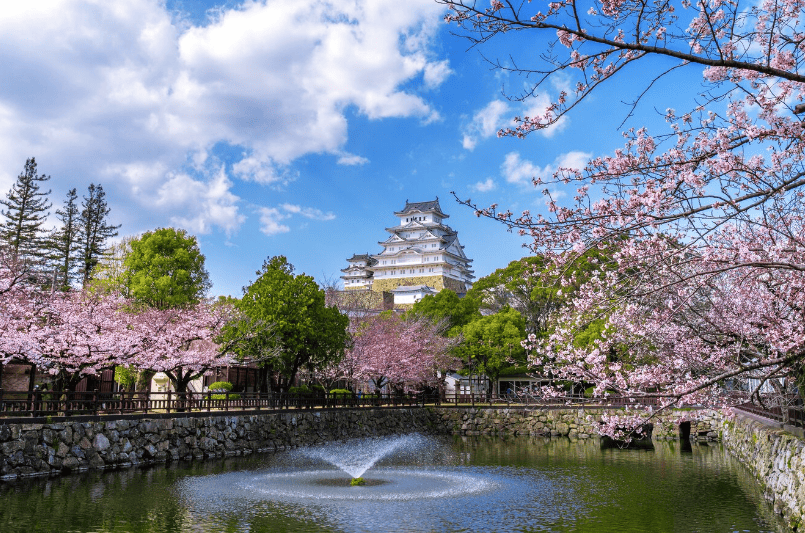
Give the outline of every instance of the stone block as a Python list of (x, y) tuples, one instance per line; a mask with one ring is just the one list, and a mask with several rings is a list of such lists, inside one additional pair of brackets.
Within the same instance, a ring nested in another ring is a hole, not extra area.
[(92, 444), (95, 450), (102, 452), (106, 451), (110, 447), (110, 443), (106, 436), (102, 433), (98, 433), (95, 437)]

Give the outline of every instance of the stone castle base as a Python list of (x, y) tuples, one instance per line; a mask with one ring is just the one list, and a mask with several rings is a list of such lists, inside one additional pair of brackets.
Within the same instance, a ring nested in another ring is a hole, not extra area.
[(395, 288), (402, 286), (427, 285), (439, 291), (444, 289), (448, 289), (458, 294), (464, 294), (467, 290), (465, 284), (457, 280), (440, 275), (434, 275), (430, 276), (415, 276), (395, 278), (375, 279), (372, 286), (372, 291), (377, 292), (388, 292)]

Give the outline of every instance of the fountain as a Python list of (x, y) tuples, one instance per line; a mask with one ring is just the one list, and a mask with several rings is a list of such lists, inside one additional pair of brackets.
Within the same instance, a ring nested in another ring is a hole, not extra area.
[(226, 487), (227, 502), (248, 501), (262, 501), (274, 504), (330, 505), (337, 502), (342, 506), (350, 502), (360, 505), (376, 502), (397, 503), (474, 495), (493, 490), (498, 484), (494, 479), (451, 467), (456, 461), (447, 451), (446, 441), (433, 437), (412, 434), (408, 435), (369, 439), (358, 439), (296, 449), (281, 455), (273, 468), (256, 472), (234, 472), (210, 477), (194, 478), (181, 490), (196, 503), (220, 499), (222, 486)]
[[(189, 531), (276, 531), (314, 533), (432, 532), (543, 531), (595, 531), (599, 532), (700, 530), (774, 532), (766, 517), (773, 516), (751, 474), (717, 447), (694, 446), (693, 452), (681, 450), (677, 442), (657, 442), (652, 452), (601, 448), (597, 440), (573, 441), (566, 439), (467, 439), (410, 435), (377, 439), (365, 439), (208, 462), (178, 463), (169, 467), (97, 472), (54, 479), (30, 480), (0, 488), (0, 531), (24, 533), (35, 523), (48, 530), (86, 532), (103, 530), (178, 533)], [(351, 479), (359, 473), (365, 485), (351, 486)]]

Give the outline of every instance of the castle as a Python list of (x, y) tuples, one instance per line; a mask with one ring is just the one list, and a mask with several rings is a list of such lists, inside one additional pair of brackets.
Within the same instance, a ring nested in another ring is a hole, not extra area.
[(427, 294), (434, 294), (446, 288), (462, 296), (471, 286), (473, 272), (470, 268), (471, 260), (464, 254), (464, 248), (459, 242), (457, 232), (442, 222), (449, 217), (442, 211), (437, 197), (434, 201), (411, 203), (407, 201), (403, 210), (394, 213), (398, 220), (396, 225), (385, 230), (391, 235), (379, 244), (384, 248), (379, 254), (356, 254), (347, 260), (350, 266), (342, 270), (345, 291), (368, 290), (377, 293), (393, 293), (395, 304), (413, 304)]

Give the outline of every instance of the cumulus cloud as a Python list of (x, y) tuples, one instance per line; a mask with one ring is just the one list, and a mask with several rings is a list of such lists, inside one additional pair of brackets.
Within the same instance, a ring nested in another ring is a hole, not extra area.
[(221, 228), (229, 235), (240, 227), (246, 217), (240, 213), (238, 205), (239, 198), (230, 191), (232, 183), (228, 178), (222, 165), (216, 174), (206, 181), (201, 181), (182, 173), (170, 176), (158, 190), (154, 204), (171, 212), (179, 211), (192, 214), (186, 216), (178, 215), (170, 216), (171, 222), (194, 233), (203, 234), (210, 233), (213, 225)]
[(462, 144), (465, 149), (473, 150), (478, 143), (479, 139), (486, 138), (496, 135), (497, 131), (511, 122), (511, 111), (510, 106), (506, 102), (499, 100), (493, 100), (483, 108), (475, 113), (471, 121), (465, 129)]
[[(0, 20), (0, 63), (6, 83), (0, 85), (0, 187), (7, 189), (27, 157), (56, 162), (44, 170), (55, 175), (81, 175), (88, 181), (103, 181), (110, 198), (125, 197), (145, 210), (167, 206), (167, 194), (176, 194), (172, 217), (208, 231), (213, 227), (232, 232), (245, 219), (232, 211), (238, 200), (232, 179), (276, 186), (295, 178), (291, 163), (308, 154), (331, 154), (341, 165), (365, 164), (365, 158), (342, 152), (348, 136), (347, 109), (373, 119), (408, 116), (426, 122), (440, 117), (421, 93), (439, 85), (451, 74), (450, 65), (430, 49), (439, 26), (442, 7), (429, 0), (409, 0), (403, 10), (396, 0), (245, 2), (233, 8), (221, 8), (201, 24), (176, 19), (160, 1), (130, 0), (123, 2), (87, 2), (83, 0), (40, 0), (6, 5)], [(211, 178), (205, 169), (214, 164), (221, 145), (244, 155), (227, 164), (228, 179)], [(203, 209), (194, 208), (189, 196), (202, 200)]]
[(470, 189), (477, 192), (487, 192), (496, 189), (496, 184), (492, 178), (488, 178), (482, 182), (478, 182), (470, 186)]
[(506, 155), (501, 166), (501, 173), (505, 180), (509, 183), (525, 186), (530, 186), (534, 178), (548, 179), (559, 169), (583, 169), (588, 160), (592, 157), (592, 154), (579, 151), (571, 151), (557, 157), (553, 163), (543, 166), (539, 166), (528, 160), (522, 158), (518, 152), (511, 152)]
[(260, 219), (260, 228), (261, 232), (269, 236), (289, 232), (290, 228), (286, 225), (281, 223), (282, 220), (290, 217), (290, 215), (284, 214), (276, 208), (263, 207), (259, 209)]

